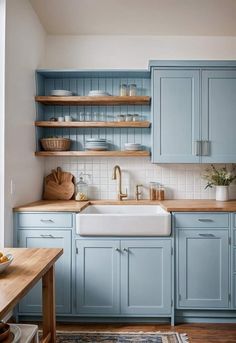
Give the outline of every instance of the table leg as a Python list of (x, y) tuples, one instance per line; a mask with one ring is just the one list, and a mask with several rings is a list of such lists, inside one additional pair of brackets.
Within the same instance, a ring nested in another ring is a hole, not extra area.
[(54, 264), (42, 278), (43, 306), (43, 337), (42, 342), (56, 343), (56, 327), (55, 304), (55, 267)]

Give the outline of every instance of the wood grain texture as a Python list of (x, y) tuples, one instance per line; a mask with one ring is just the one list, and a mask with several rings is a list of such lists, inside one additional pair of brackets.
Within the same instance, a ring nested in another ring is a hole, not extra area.
[(43, 274), (42, 282), (43, 300), (43, 339), (48, 337), (47, 336), (49, 332), (50, 335), (49, 340), (48, 342), (52, 343), (56, 343), (56, 324), (55, 303), (55, 267), (53, 264), (44, 276)]
[(183, 211), (190, 212), (235, 212), (236, 210), (236, 200), (227, 201), (225, 202), (221, 202), (213, 200), (164, 200), (166, 201), (161, 201), (161, 206), (166, 210), (170, 212), (185, 212)]
[(150, 156), (150, 152), (145, 150), (140, 150), (142, 151), (39, 151), (35, 152), (35, 156), (43, 156), (47, 157), (54, 156), (70, 156), (79, 157), (93, 156), (114, 157), (141, 157)]
[(38, 249), (16, 248), (6, 248), (3, 253), (10, 253), (15, 257), (12, 263), (4, 273), (0, 274), (0, 318), (2, 318), (11, 310), (15, 307), (18, 303), (28, 292), (54, 264), (63, 253), (63, 249)]
[(77, 202), (79, 201), (71, 200), (68, 201), (58, 200), (49, 201), (45, 200), (41, 200), (36, 202), (31, 203), (21, 206), (15, 207), (14, 210), (16, 212), (68, 212), (79, 212), (83, 209), (87, 207), (89, 205), (89, 201)]
[(102, 97), (102, 96), (97, 97), (93, 96), (71, 96), (65, 97), (45, 96), (36, 96), (35, 101), (48, 105), (111, 105), (134, 104), (140, 105), (145, 104), (149, 104), (150, 102), (150, 97), (148, 96), (106, 96)]
[(212, 200), (166, 200), (162, 201), (140, 200), (125, 200), (121, 201), (113, 200), (92, 200), (83, 202), (79, 202), (74, 200), (64, 201), (47, 201), (41, 200), (39, 201), (20, 206), (14, 208), (15, 212), (58, 212), (79, 212), (91, 204), (118, 205), (136, 205), (134, 204), (143, 205), (160, 205), (166, 210), (170, 212), (232, 212), (236, 212), (236, 200), (233, 200), (225, 202), (219, 202)]
[(86, 121), (73, 121), (69, 122), (47, 121), (36, 121), (35, 124), (36, 127), (40, 127), (59, 128), (117, 128), (133, 128), (131, 127), (138, 128), (146, 128), (150, 127), (151, 123), (148, 121), (131, 121), (127, 122), (125, 121), (121, 122), (113, 121)]

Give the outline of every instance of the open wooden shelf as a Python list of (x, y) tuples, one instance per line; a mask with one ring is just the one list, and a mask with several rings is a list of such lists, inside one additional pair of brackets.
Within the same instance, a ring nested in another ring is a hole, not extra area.
[(59, 128), (97, 128), (95, 127), (103, 128), (127, 128), (131, 127), (136, 128), (146, 128), (150, 127), (151, 123), (148, 121), (138, 121), (134, 122), (132, 121), (128, 122), (122, 121), (124, 122), (118, 122), (114, 121), (112, 122), (96, 121), (98, 122), (88, 121), (89, 122), (81, 121), (62, 122), (54, 121), (36, 121), (35, 124), (36, 127), (40, 127)]
[(36, 96), (35, 101), (48, 105), (120, 105), (125, 104), (130, 105), (134, 104), (138, 105), (142, 105), (149, 104), (150, 102), (150, 97), (148, 96), (106, 96), (102, 97), (88, 96), (70, 96), (66, 97), (46, 96)]
[(88, 157), (90, 156), (111, 157), (141, 157), (150, 156), (150, 152), (148, 151), (142, 150), (140, 151), (41, 151), (35, 152), (36, 157), (37, 156), (46, 156), (50, 157), (57, 156)]

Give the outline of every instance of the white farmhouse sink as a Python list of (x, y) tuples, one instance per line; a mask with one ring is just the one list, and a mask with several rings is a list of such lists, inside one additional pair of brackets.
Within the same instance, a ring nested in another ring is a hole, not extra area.
[(171, 233), (171, 214), (157, 205), (91, 205), (76, 215), (76, 233), (82, 236), (169, 236)]

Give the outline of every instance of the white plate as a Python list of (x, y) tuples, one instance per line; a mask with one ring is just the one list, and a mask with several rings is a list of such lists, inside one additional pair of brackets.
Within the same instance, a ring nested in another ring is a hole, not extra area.
[(95, 142), (97, 143), (98, 141), (99, 143), (102, 142), (106, 142), (106, 139), (100, 138), (90, 138), (86, 139), (86, 142), (92, 142), (90, 143)]
[(88, 96), (108, 96), (112, 95), (107, 92), (101, 91), (100, 92), (98, 91), (90, 91), (88, 94)]
[(6, 270), (13, 260), (14, 259), (12, 254), (6, 254), (7, 258), (8, 256), (9, 261), (2, 263), (0, 263), (0, 273), (1, 273), (5, 270)]
[(72, 96), (73, 94), (73, 92), (65, 90), (53, 90), (49, 93), (53, 96)]
[(14, 341), (13, 339), (12, 343), (18, 343), (20, 341), (21, 337), (21, 330), (18, 326), (14, 324), (10, 324), (10, 330), (14, 335)]

